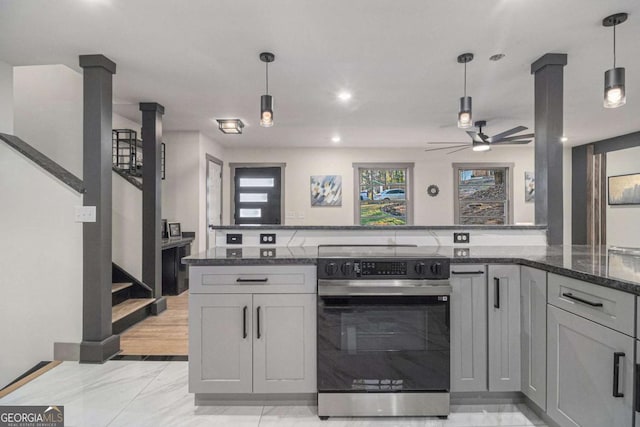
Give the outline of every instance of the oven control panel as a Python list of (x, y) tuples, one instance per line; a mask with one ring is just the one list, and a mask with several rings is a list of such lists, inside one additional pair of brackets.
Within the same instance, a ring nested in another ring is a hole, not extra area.
[(368, 280), (385, 279), (449, 279), (449, 258), (399, 259), (363, 259), (319, 258), (318, 263), (317, 278), (322, 279), (364, 279)]

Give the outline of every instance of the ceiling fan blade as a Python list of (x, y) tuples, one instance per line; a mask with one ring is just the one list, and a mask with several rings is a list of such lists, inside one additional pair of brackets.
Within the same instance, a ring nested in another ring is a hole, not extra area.
[(530, 134), (514, 135), (516, 136), (505, 137), (500, 139), (496, 139), (495, 136), (491, 138), (490, 139), (492, 143), (496, 143), (505, 141), (509, 141), (527, 138), (533, 138), (535, 134), (531, 133)]
[(529, 143), (533, 140), (529, 140), (519, 141), (521, 140), (513, 141), (504, 141), (504, 140), (499, 142), (493, 143), (490, 144), (493, 145), (508, 145), (527, 144)]
[(461, 141), (457, 142), (427, 142), (427, 144), (441, 144), (439, 145), (448, 144), (456, 144), (458, 145), (463, 144), (467, 144), (467, 142), (464, 142)]
[(486, 135), (482, 133), (478, 133), (478, 137), (483, 141), (481, 142), (489, 143), (491, 142), (491, 138), (490, 138)]
[(478, 142), (484, 142), (478, 137), (478, 133), (475, 131), (466, 131), (466, 133), (470, 136), (473, 141)]
[(463, 144), (465, 145), (461, 145), (450, 147), (452, 146), (435, 148), (426, 149), (424, 150), (425, 152), (442, 150), (458, 148), (459, 147), (463, 147), (467, 148), (472, 146), (468, 144)]
[(470, 145), (462, 148), (460, 148), (459, 149), (452, 151), (448, 152), (447, 154), (451, 154), (467, 149), (473, 147)]
[(518, 126), (498, 134), (492, 136), (490, 140), (497, 141), (498, 141), (506, 137), (514, 134), (529, 129), (526, 127), (522, 126)]

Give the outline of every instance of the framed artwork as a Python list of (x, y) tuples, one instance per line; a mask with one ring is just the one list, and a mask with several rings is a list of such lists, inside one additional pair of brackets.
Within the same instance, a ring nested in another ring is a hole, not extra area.
[(535, 183), (534, 172), (525, 171), (525, 179), (524, 177), (525, 185), (525, 202), (529, 203), (535, 201)]
[(310, 177), (310, 186), (311, 206), (323, 207), (324, 206), (342, 206), (342, 179), (340, 175), (318, 175)]
[(635, 174), (621, 175), (608, 177), (608, 205), (633, 205), (640, 204), (640, 173)]
[(169, 236), (170, 238), (177, 237), (181, 237), (181, 227), (180, 223), (176, 222), (170, 222), (169, 224), (168, 222)]

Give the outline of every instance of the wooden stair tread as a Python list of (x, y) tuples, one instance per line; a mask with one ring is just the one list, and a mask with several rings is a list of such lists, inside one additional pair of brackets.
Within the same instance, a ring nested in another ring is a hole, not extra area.
[(112, 307), (112, 324), (122, 319), (128, 315), (154, 302), (156, 300), (153, 298), (140, 298), (138, 299), (128, 299), (123, 302)]
[(134, 284), (132, 283), (112, 283), (112, 293), (114, 293), (132, 286)]

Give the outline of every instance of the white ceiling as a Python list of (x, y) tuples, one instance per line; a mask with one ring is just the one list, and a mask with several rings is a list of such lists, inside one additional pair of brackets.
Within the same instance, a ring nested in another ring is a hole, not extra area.
[[(115, 112), (139, 121), (138, 101), (157, 101), (165, 106), (164, 130), (199, 130), (227, 146), (249, 147), (256, 146), (331, 146), (332, 135), (341, 135), (341, 146), (366, 147), (423, 147), (427, 141), (467, 141), (465, 133), (455, 127), (458, 99), (462, 94), (463, 67), (455, 61), (459, 53), (472, 52), (477, 57), (468, 66), (468, 87), (474, 103), (474, 119), (489, 119), (489, 135), (520, 124), (533, 128), (533, 81), (529, 64), (547, 52), (568, 53), (568, 65), (565, 69), (565, 134), (571, 139), (567, 144), (575, 145), (639, 130), (640, 98), (640, 0), (297, 0), (55, 0), (0, 0), (0, 59), (15, 65), (63, 63), (78, 70), (78, 54), (102, 53), (117, 63), (118, 69), (114, 81)], [(627, 106), (609, 111), (602, 107), (603, 72), (612, 66), (612, 31), (601, 26), (602, 17), (621, 11), (629, 12), (629, 20), (618, 28), (618, 65), (627, 67)], [(264, 65), (257, 56), (262, 50), (275, 52), (276, 60), (270, 67), (270, 91), (275, 100), (275, 127), (265, 129), (258, 126), (260, 96), (264, 91)], [(246, 125), (242, 136), (221, 135), (212, 118), (241, 118)], [(352, 101), (345, 105), (338, 101), (335, 94), (344, 89), (354, 92)], [(507, 54), (499, 63), (487, 60), (495, 52)]]

